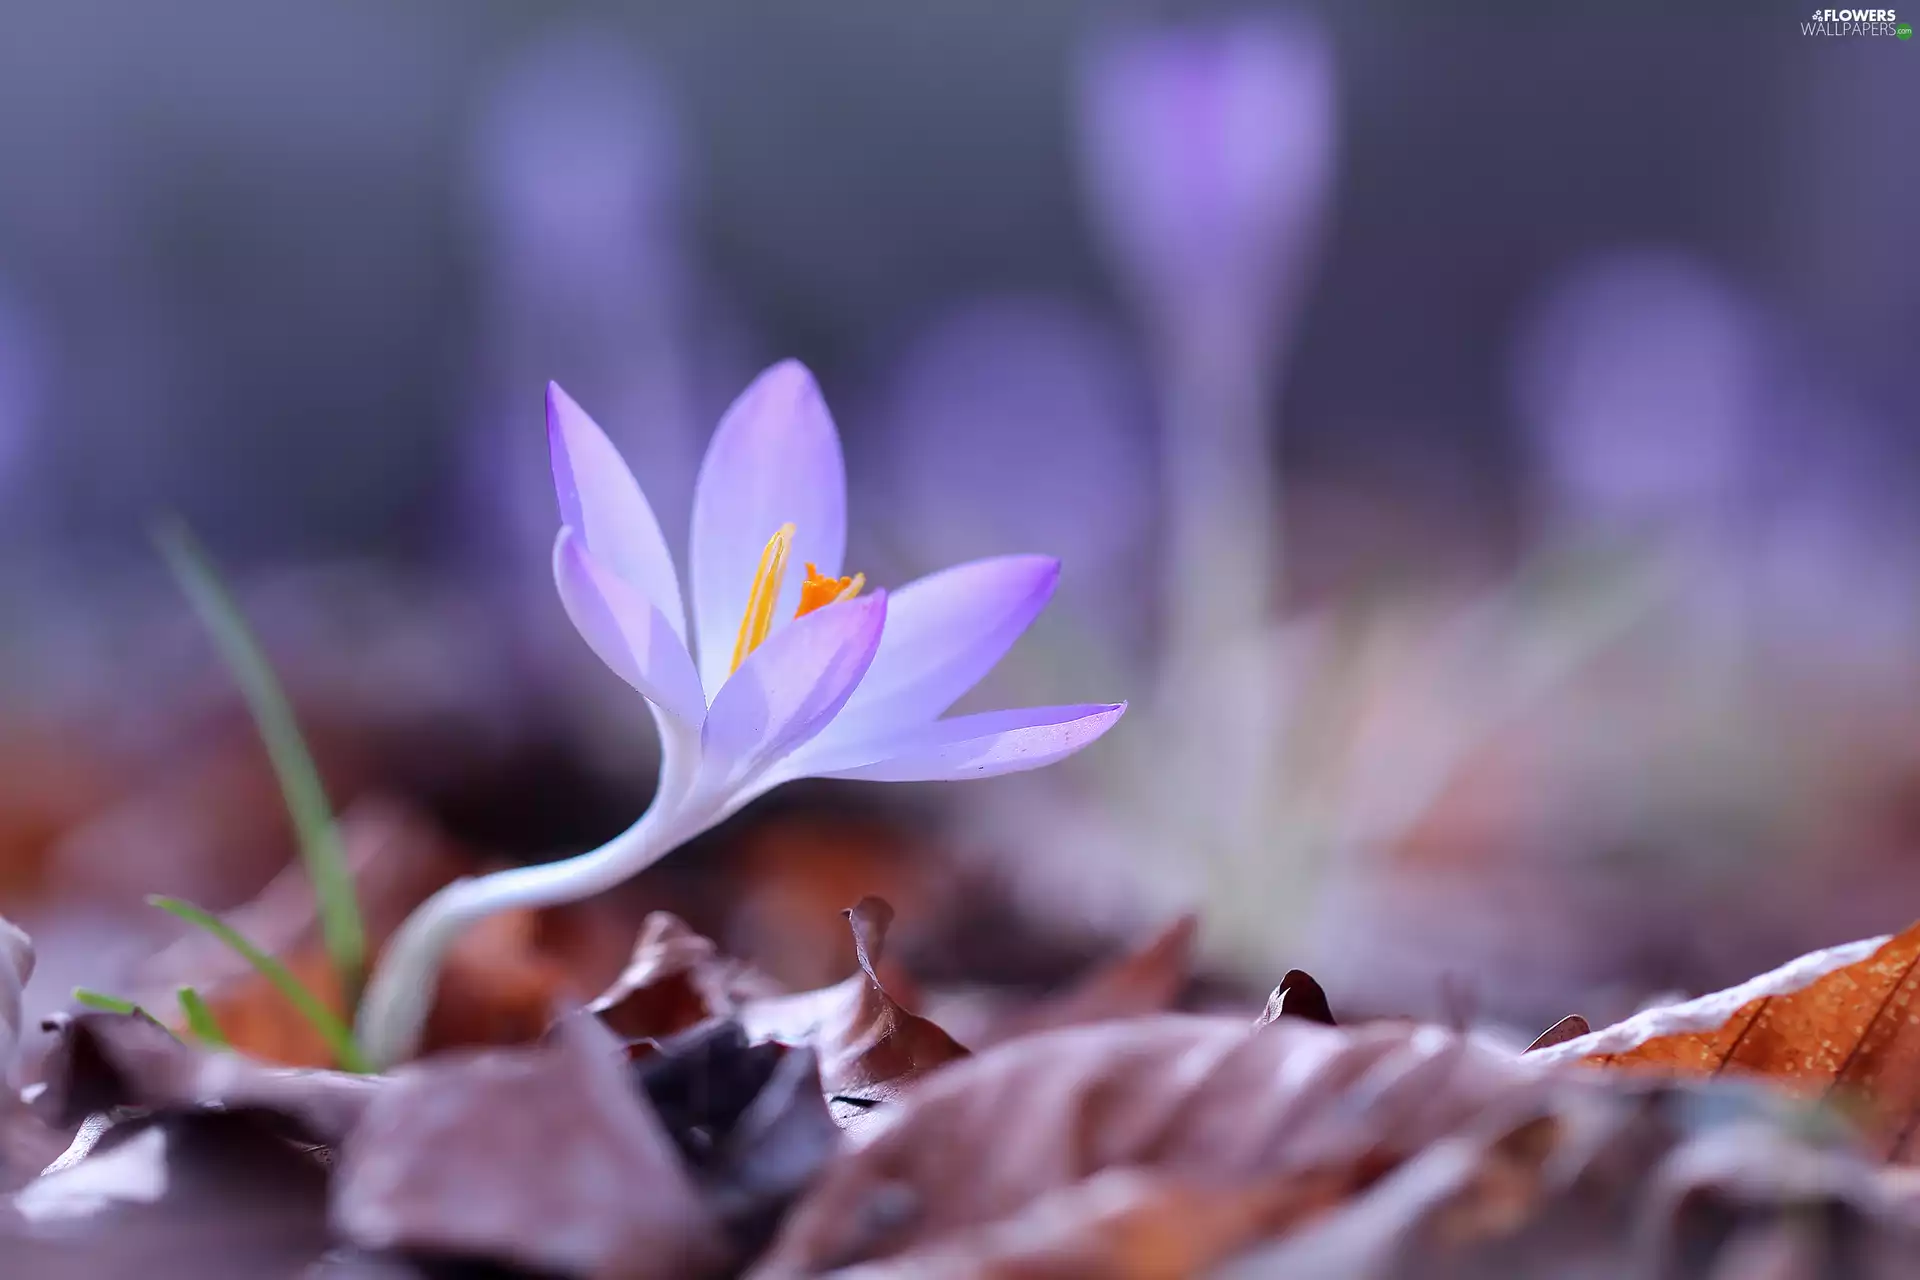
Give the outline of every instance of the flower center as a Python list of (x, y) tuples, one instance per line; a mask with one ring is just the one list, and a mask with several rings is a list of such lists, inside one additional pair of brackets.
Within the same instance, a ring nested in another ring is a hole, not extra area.
[[(737, 636), (729, 672), (737, 671), (745, 660), (767, 637), (772, 627), (774, 609), (783, 585), (795, 529), (793, 523), (786, 523), (776, 531), (765, 547), (756, 570), (747, 606)], [(864, 574), (835, 578), (820, 574), (815, 565), (808, 562), (796, 618), (834, 603), (857, 596), (864, 586)]]

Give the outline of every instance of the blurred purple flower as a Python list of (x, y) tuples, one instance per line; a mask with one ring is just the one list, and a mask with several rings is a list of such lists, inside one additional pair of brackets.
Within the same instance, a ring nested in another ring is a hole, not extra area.
[(895, 365), (876, 406), (865, 417), (886, 427), (863, 433), (873, 441), (871, 469), (856, 477), (883, 508), (898, 558), (911, 564), (942, 563), (964, 553), (1045, 546), (1076, 567), (1076, 636), (1126, 645), (1145, 638), (1138, 620), (1152, 608), (1152, 581), (1143, 581), (1136, 568), (1147, 560), (1155, 497), (1148, 387), (1137, 371), (1137, 361), (1113, 326), (1063, 301), (1041, 297), (997, 297), (974, 300), (940, 318), (913, 341)]
[(1582, 263), (1551, 287), (1523, 331), (1514, 362), (1515, 395), (1536, 450), (1549, 502), (1557, 513), (1585, 526), (1639, 527), (1654, 521), (1669, 528), (1714, 526), (1724, 533), (1753, 455), (1764, 357), (1752, 311), (1707, 266), (1679, 253), (1643, 250), (1613, 253)]
[(1830, 677), (1844, 673), (1899, 682), (1910, 678), (1920, 639), (1920, 593), (1915, 548), (1920, 546), (1920, 521), (1909, 495), (1909, 475), (1889, 443), (1899, 438), (1886, 421), (1835, 393), (1813, 372), (1775, 361), (1775, 377), (1769, 379), (1765, 443), (1760, 458), (1759, 509), (1744, 531), (1760, 632), (1797, 662), (1823, 662)]
[(552, 500), (539, 482), (538, 443), (525, 433), (526, 390), (556, 373), (625, 427), (617, 442), (661, 492), (660, 512), (671, 528), (683, 528), (699, 450), (699, 424), (724, 404), (742, 369), (717, 382), (706, 365), (726, 327), (711, 314), (710, 295), (685, 244), (685, 223), (695, 177), (673, 97), (652, 67), (625, 48), (618, 32), (586, 28), (541, 41), (520, 55), (495, 87), (477, 122), (471, 157), (476, 261), (481, 268), (480, 341), (475, 397), (480, 427), (467, 438), (468, 488), (457, 545), (497, 575), (503, 567), (526, 589), (540, 587)]
[(6, 291), (0, 289), (0, 487), (4, 485), (18, 463), (25, 458), (44, 390), (44, 356), (42, 339), (27, 310)]
[(1303, 256), (1319, 223), (1334, 159), (1335, 80), (1331, 51), (1322, 30), (1304, 15), (1260, 15), (1204, 26), (1113, 31), (1092, 43), (1082, 69), (1080, 101), (1084, 157), (1093, 213), (1122, 271), (1170, 340), (1176, 335), (1202, 346), (1239, 341), (1264, 351), (1301, 285)]
[[(591, 418), (556, 385), (548, 390), (551, 462), (563, 523), (554, 548), (555, 581), (567, 613), (595, 654), (646, 698), (662, 739), (661, 777), (653, 804), (629, 830), (600, 848), (568, 860), (456, 883), (425, 903), (396, 935), (362, 1012), (363, 1045), (376, 1063), (391, 1063), (411, 1050), (428, 1005), (437, 960), (462, 928), (499, 910), (575, 900), (617, 885), (775, 786), (807, 776), (887, 781), (963, 780), (1039, 768), (1068, 756), (1100, 737), (1124, 712), (1125, 704), (1050, 706), (939, 718), (997, 663), (1045, 606), (1057, 580), (1058, 562), (1041, 556), (1009, 556), (966, 563), (911, 583), (894, 595), (860, 595), (863, 577), (839, 577), (845, 541), (845, 476), (838, 433), (810, 372), (791, 360), (765, 371), (729, 408), (711, 440), (695, 486), (690, 541), (691, 644), (681, 581), (648, 501), (617, 450)], [(804, 564), (804, 582), (788, 565)]]
[[(47, 385), (45, 341), (33, 314), (7, 290), (0, 287), (0, 531), (15, 542), (15, 560), (40, 549), (32, 545), (34, 534), (41, 533), (47, 501), (44, 451), (33, 447), (41, 430)], [(5, 578), (16, 565), (0, 566), (0, 578)]]

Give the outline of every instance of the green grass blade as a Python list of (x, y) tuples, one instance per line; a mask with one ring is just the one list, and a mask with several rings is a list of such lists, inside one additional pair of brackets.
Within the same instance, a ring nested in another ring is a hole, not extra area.
[(278, 960), (262, 951), (222, 920), (198, 906), (178, 899), (156, 896), (148, 899), (149, 903), (211, 933), (243, 957), (290, 1001), (327, 1042), (339, 1067), (348, 1071), (368, 1073), (370, 1069), (346, 1025)]
[(351, 1008), (356, 1002), (365, 976), (366, 936), (346, 855), (324, 786), (283, 690), (235, 600), (225, 586), (209, 555), (184, 525), (172, 521), (156, 531), (156, 541), (171, 570), (209, 632), (242, 693), (266, 747), (297, 834), (301, 855), (314, 887), (324, 942)]
[(176, 994), (190, 1031), (204, 1044), (212, 1048), (225, 1050), (231, 1047), (211, 1009), (192, 987), (181, 987)]
[(81, 1005), (98, 1011), (121, 1014), (131, 1014), (141, 1012), (140, 1007), (131, 1002), (99, 992), (84, 988), (75, 988), (72, 993), (73, 999)]

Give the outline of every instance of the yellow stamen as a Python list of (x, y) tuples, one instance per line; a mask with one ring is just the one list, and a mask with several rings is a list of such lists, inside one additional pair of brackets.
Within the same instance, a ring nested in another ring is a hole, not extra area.
[(800, 617), (831, 604), (856, 597), (865, 585), (864, 573), (847, 577), (831, 578), (821, 574), (812, 562), (805, 565), (807, 576), (802, 586), (800, 601), (795, 616)]
[(781, 526), (767, 543), (759, 562), (732, 656), (730, 672), (737, 671), (748, 655), (766, 639), (771, 629), (774, 609), (783, 585), (787, 561), (795, 531), (792, 522)]

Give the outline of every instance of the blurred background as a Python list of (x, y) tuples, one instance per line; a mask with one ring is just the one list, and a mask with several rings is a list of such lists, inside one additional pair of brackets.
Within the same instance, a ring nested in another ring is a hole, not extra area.
[(795, 985), (846, 971), (842, 908), (867, 891), (893, 898), (922, 978), (956, 988), (1043, 985), (1195, 909), (1201, 970), (1222, 992), (1264, 993), (1289, 966), (1311, 969), (1342, 1013), (1451, 1017), (1536, 1030), (1569, 1011), (1614, 1018), (1656, 994), (1721, 986), (1810, 948), (1905, 926), (1920, 909), (1920, 263), (1905, 244), (1920, 221), (1920, 55), (1905, 41), (1804, 37), (1794, 6), (1519, 19), (1410, 3), (1122, 7), (1075, 3), (551, 4), (95, 4), (10, 5), (0, 39), (0, 901), (41, 942), (43, 1010), (73, 986), (139, 983), (171, 923), (140, 903), (152, 891), (236, 909), (287, 866), (293, 838), (246, 711), (147, 538), (157, 517), (181, 515), (219, 557), (294, 697), (356, 850), (467, 868), (574, 853), (624, 827), (650, 794), (655, 746), (644, 710), (567, 627), (547, 573), (554, 524), (540, 396), (557, 378), (621, 444), (680, 555), (698, 457), (721, 410), (761, 366), (794, 355), (816, 371), (847, 443), (851, 566), (890, 586), (964, 558), (1040, 550), (1066, 562), (1053, 607), (972, 704), (1131, 699), (1128, 718), (1082, 758), (1043, 773), (946, 788), (800, 786), (772, 797), (613, 897), (519, 941), (587, 993), (617, 970), (641, 912), (665, 906)]

